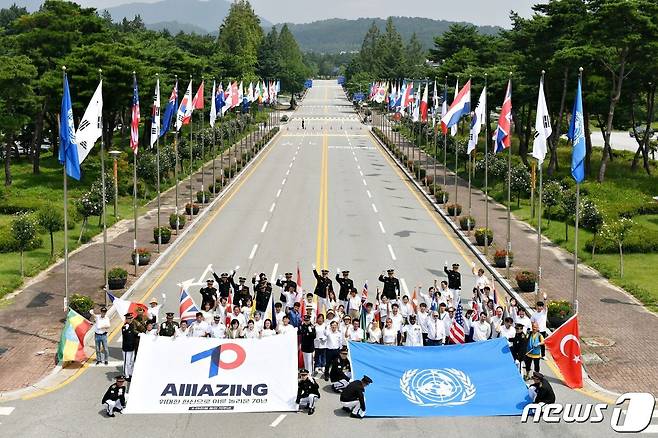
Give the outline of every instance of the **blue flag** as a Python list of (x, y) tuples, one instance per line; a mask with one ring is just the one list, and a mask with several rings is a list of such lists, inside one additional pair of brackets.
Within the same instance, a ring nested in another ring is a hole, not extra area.
[(365, 389), (366, 417), (473, 416), (520, 415), (525, 405), (530, 402), (527, 388), (514, 362), (506, 338), (498, 338), (493, 340), (459, 345), (428, 347), (398, 347), (374, 344), (350, 342), (349, 349), (354, 378), (368, 376), (374, 381)]
[(163, 118), (162, 125), (160, 133), (160, 137), (161, 137), (168, 133), (170, 129), (171, 125), (171, 121), (178, 108), (177, 91), (178, 93), (178, 81), (176, 81), (174, 88), (166, 106), (165, 113)]
[(225, 98), (225, 94), (221, 83), (220, 86), (215, 97), (215, 103), (217, 114), (222, 115), (223, 113), (222, 109), (226, 104)]
[(572, 151), (571, 172), (572, 176), (577, 183), (581, 183), (585, 178), (585, 171), (584, 162), (586, 154), (585, 132), (583, 112), (581, 78), (579, 78), (577, 91), (568, 132), (567, 136), (572, 143)]
[(77, 149), (77, 145), (75, 141), (75, 132), (73, 118), (72, 107), (68, 82), (67, 76), (64, 74), (63, 85), (63, 92), (60, 117), (60, 136), (59, 163), (65, 165), (67, 175), (77, 180), (81, 178), (80, 164)]

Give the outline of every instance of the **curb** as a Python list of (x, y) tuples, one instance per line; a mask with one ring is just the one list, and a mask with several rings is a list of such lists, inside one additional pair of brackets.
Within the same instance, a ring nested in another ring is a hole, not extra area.
[[(512, 296), (526, 311), (531, 317), (534, 311), (520, 295), (514, 290), (506, 279), (502, 277), (484, 255), (457, 226), (450, 218), (429, 195), (409, 172), (406, 168), (391, 152), (386, 146), (372, 131), (372, 126), (368, 126), (367, 128), (372, 137), (377, 143), (396, 164), (406, 177), (431, 205), (435, 210), (478, 260), (484, 267), (499, 283), (508, 295)], [(582, 367), (584, 383), (592, 387), (594, 391), (602, 393), (615, 399), (621, 394), (605, 389), (591, 379), (584, 366)], [(606, 402), (610, 404), (615, 400), (607, 400)], [(551, 370), (556, 371), (556, 365)], [(592, 394), (587, 393), (587, 395), (594, 397)], [(550, 336), (551, 330), (547, 329)], [(550, 363), (554, 363), (551, 358)]]

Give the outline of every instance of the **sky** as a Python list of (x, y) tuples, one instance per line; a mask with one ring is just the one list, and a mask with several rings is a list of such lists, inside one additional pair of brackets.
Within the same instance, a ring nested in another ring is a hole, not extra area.
[[(300, 23), (329, 18), (345, 18), (352, 19), (361, 17), (416, 16), (453, 21), (465, 21), (480, 25), (497, 25), (510, 28), (509, 11), (514, 10), (522, 16), (531, 16), (531, 5), (539, 2), (539, 0), (394, 0), (250, 0), (256, 11), (259, 15), (274, 23), (289, 22)], [(126, 3), (141, 2), (152, 3), (159, 0), (76, 0), (83, 6), (108, 7)]]

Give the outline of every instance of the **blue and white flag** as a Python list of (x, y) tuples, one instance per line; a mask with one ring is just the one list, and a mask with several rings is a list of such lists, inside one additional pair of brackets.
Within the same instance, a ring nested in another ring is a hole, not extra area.
[(68, 80), (66, 75), (64, 75), (63, 82), (63, 92), (60, 116), (60, 136), (59, 163), (65, 165), (67, 175), (77, 180), (81, 178), (80, 164), (78, 156), (78, 150), (75, 138), (75, 132), (70, 94)]
[(585, 173), (584, 162), (586, 154), (585, 133), (582, 99), (582, 95), (581, 78), (579, 78), (577, 91), (568, 132), (567, 136), (572, 143), (572, 150), (571, 173), (573, 178), (577, 183), (581, 183), (585, 178)]
[(400, 347), (354, 342), (349, 343), (350, 358), (354, 377), (369, 376), (373, 381), (365, 391), (366, 416), (371, 417), (475, 416), (520, 415), (525, 405), (530, 402), (527, 388), (517, 370), (505, 337), (487, 341), (458, 345), (427, 347)]

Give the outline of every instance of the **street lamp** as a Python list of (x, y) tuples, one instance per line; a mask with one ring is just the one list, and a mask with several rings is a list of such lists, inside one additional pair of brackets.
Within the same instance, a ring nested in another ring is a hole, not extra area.
[(112, 150), (108, 152), (113, 159), (113, 166), (114, 188), (114, 213), (115, 219), (118, 219), (117, 213), (118, 201), (118, 163), (117, 165), (118, 158), (121, 154), (121, 151), (116, 150)]

